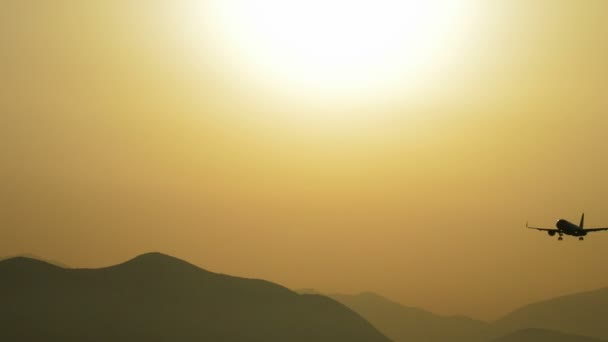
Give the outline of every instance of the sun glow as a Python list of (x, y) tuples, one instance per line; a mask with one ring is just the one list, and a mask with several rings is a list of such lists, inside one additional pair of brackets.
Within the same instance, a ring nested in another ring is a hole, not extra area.
[(221, 46), (223, 60), (242, 80), (245, 75), (259, 86), (285, 96), (334, 102), (349, 101), (414, 93), (416, 89), (428, 86), (441, 67), (461, 50), (474, 16), (474, 6), (471, 1), (455, 0), (361, 0), (357, 1), (323, 0), (291, 1), (283, 0), (212, 0), (202, 7), (208, 17), (206, 25), (208, 35)]

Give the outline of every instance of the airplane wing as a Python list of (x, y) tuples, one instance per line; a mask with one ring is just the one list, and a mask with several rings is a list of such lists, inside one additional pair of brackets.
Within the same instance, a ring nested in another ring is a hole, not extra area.
[(608, 227), (604, 228), (585, 228), (584, 231), (587, 232), (605, 231), (608, 231)]
[[(526, 222), (526, 228), (531, 229), (533, 229), (541, 231), (549, 231), (558, 232), (558, 229), (551, 228), (535, 227), (529, 226)], [(608, 228), (604, 228), (607, 230), (608, 230)]]

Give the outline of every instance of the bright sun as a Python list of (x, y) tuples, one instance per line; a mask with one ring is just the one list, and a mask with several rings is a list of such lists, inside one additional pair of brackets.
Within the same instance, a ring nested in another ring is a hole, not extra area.
[(247, 75), (259, 85), (286, 96), (332, 101), (357, 98), (371, 98), (388, 94), (397, 95), (412, 91), (429, 83), (445, 63), (461, 50), (474, 18), (474, 7), (471, 0), (304, 0), (300, 1), (278, 0), (211, 0), (203, 6), (207, 16), (206, 30), (221, 46), (226, 64), (239, 75)]

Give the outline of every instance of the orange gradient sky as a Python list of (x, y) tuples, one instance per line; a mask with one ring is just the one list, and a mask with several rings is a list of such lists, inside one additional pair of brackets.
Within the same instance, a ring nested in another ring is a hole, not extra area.
[[(608, 138), (608, 1), (453, 1), (464, 12), (434, 17), (435, 10), (424, 9), (421, 24), (389, 37), (392, 25), (380, 31), (367, 16), (374, 2), (336, 2), (319, 25), (316, 7), (302, 12), (313, 19), (281, 20), (284, 8), (266, 1), (278, 26), (296, 21), (298, 29), (310, 24), (316, 35), (283, 26), (286, 36), (246, 36), (261, 14), (247, 11), (248, 21), (230, 17), (240, 3), (222, 9), (229, 15), (221, 21), (214, 1), (8, 1), (0, 3), (0, 256), (29, 252), (78, 267), (95, 267), (117, 263), (147, 251), (160, 251), (180, 257), (211, 271), (270, 280), (291, 288), (313, 288), (326, 292), (374, 291), (409, 306), (417, 306), (442, 314), (463, 314), (491, 320), (521, 305), (562, 294), (607, 286), (608, 233), (591, 234), (584, 243), (570, 237), (561, 242), (539, 232), (525, 230), (525, 222), (551, 227), (559, 217), (576, 222), (584, 210), (587, 226), (608, 226)], [(294, 35), (306, 45), (276, 43)], [(414, 1), (402, 16), (414, 18), (417, 8)], [(385, 10), (371, 11), (381, 19), (393, 3), (384, 1)], [(322, 35), (334, 34), (338, 48)], [(333, 24), (351, 29), (335, 32)]]

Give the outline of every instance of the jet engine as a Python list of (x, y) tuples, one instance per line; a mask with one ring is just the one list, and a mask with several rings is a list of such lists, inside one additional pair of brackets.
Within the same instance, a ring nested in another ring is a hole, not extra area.
[(548, 235), (551, 236), (553, 236), (557, 233), (554, 231), (548, 231)]

